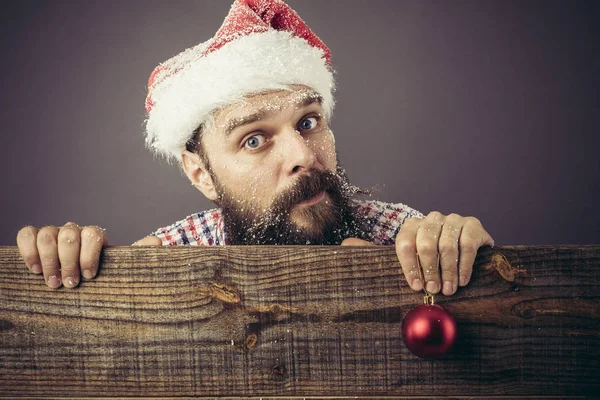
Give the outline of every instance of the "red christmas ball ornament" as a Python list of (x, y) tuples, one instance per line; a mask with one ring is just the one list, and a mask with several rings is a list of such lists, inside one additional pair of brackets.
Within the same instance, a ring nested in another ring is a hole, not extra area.
[(407, 313), (404, 317), (402, 323), (402, 336), (407, 348), (415, 355), (422, 358), (436, 358), (442, 356), (450, 350), (455, 341), (457, 334), (457, 329), (455, 320), (443, 307), (433, 304), (433, 296), (429, 295), (425, 297), (426, 304), (420, 305)]

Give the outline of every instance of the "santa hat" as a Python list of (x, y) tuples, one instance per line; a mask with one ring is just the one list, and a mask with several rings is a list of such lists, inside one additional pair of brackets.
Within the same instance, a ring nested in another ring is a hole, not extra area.
[(331, 52), (325, 45), (308, 27), (295, 11), (280, 0), (236, 0), (221, 27), (212, 39), (186, 50), (156, 67), (150, 76), (146, 101), (146, 144), (157, 153), (163, 155), (170, 161), (181, 160), (181, 153), (197, 128), (206, 122), (215, 109), (231, 104), (249, 94), (274, 90), (289, 89), (291, 85), (305, 85), (316, 91), (323, 99), (322, 103), (326, 119), (330, 116), (334, 103), (333, 96), (334, 84), (333, 73), (329, 65)]

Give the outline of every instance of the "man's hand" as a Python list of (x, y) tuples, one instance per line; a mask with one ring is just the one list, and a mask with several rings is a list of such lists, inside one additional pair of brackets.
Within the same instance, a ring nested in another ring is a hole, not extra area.
[(82, 275), (87, 279), (93, 278), (98, 270), (99, 260), (102, 247), (108, 245), (107, 238), (103, 229), (97, 226), (91, 226), (81, 227), (73, 222), (69, 222), (61, 227), (53, 226), (46, 226), (40, 229), (30, 226), (22, 228), (17, 235), (17, 244), (26, 265), (30, 271), (36, 274), (43, 273), (46, 284), (50, 287), (55, 289), (63, 285), (68, 288), (76, 287), (79, 283)]
[[(422, 290), (424, 286), (423, 278), (428, 292), (435, 294), (441, 290), (444, 295), (451, 295), (455, 293), (458, 285), (466, 286), (470, 279), (476, 255), (479, 248), (486, 245), (493, 246), (494, 242), (492, 238), (486, 231), (478, 219), (473, 217), (465, 217), (455, 214), (446, 216), (434, 210), (423, 219), (417, 218), (410, 218), (406, 219), (396, 238), (396, 251), (404, 274), (409, 285), (415, 290)], [(372, 244), (352, 237), (343, 241), (342, 245), (367, 245)], [(423, 268), (419, 272), (419, 265)]]
[[(396, 238), (396, 249), (399, 260), (408, 283), (415, 290), (422, 290), (424, 284), (421, 280), (421, 275), (424, 279), (427, 291), (434, 294), (442, 290), (443, 295), (453, 295), (457, 289), (457, 285), (464, 286), (469, 282), (472, 272), (474, 262), (479, 248), (486, 245), (493, 246), (494, 241), (476, 217), (465, 217), (455, 214), (445, 216), (439, 212), (435, 211), (428, 214), (424, 219), (410, 218), (405, 221)], [(422, 276), (418, 271), (417, 256), (422, 268)]]
[[(105, 230), (97, 226), (80, 227), (75, 222), (69, 222), (62, 227), (48, 226), (38, 229), (32, 226), (23, 227), (17, 234), (17, 244), (26, 265), (30, 271), (36, 274), (43, 273), (46, 284), (52, 288), (58, 288), (62, 285), (68, 288), (76, 287), (79, 283), (82, 275), (85, 279), (91, 279), (97, 274), (100, 256), (102, 248), (108, 245)], [(153, 236), (148, 236), (138, 241), (133, 245), (161, 245), (161, 240)]]

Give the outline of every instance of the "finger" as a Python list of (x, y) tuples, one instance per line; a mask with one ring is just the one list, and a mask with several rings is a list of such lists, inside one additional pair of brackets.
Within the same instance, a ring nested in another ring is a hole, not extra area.
[(404, 223), (396, 238), (395, 247), (396, 245), (396, 251), (402, 270), (409, 285), (412, 289), (418, 291), (423, 289), (423, 283), (420, 278), (419, 268), (417, 261), (416, 238), (420, 219), (412, 218), (408, 218)]
[(44, 278), (48, 286), (55, 289), (61, 287), (61, 282), (60, 265), (58, 255), (57, 242), (57, 238), (59, 230), (56, 226), (45, 226), (38, 233), (36, 241), (42, 267)]
[(478, 247), (487, 246), (494, 247), (495, 243), (494, 239), (490, 235), (483, 227), (479, 219), (472, 217), (465, 217), (468, 221), (467, 233), (473, 238), (477, 239)]
[(28, 269), (32, 272), (36, 274), (42, 273), (41, 263), (37, 247), (37, 237), (39, 230), (32, 226), (26, 226), (19, 231), (17, 235), (17, 244), (21, 255)]
[(85, 279), (90, 279), (97, 275), (102, 247), (108, 245), (107, 237), (106, 237), (104, 229), (97, 226), (85, 226), (81, 232), (81, 244), (80, 261), (81, 273)]
[(419, 229), (417, 233), (416, 242), (417, 251), (423, 272), (427, 291), (434, 294), (439, 292), (441, 288), (441, 283), (439, 265), (438, 243), (441, 232), (444, 216), (438, 212), (431, 212), (425, 219), (421, 221)]
[(479, 221), (472, 217), (467, 217), (460, 236), (459, 243), (459, 250), (460, 254), (459, 259), (459, 285), (463, 286), (467, 285), (471, 277), (473, 266), (477, 253), (481, 239), (481, 230)]
[(80, 280), (79, 258), (80, 254), (80, 230), (76, 223), (68, 223), (61, 227), (58, 234), (58, 255), (61, 267), (61, 275), (64, 286), (68, 288), (72, 288), (78, 285)]
[(445, 218), (438, 245), (438, 249), (440, 256), (440, 261), (442, 282), (442, 293), (445, 295), (451, 295), (455, 293), (457, 289), (458, 283), (459, 240), (462, 227), (462, 217), (456, 214), (450, 214)]
[(156, 236), (154, 236), (150, 235), (133, 243), (132, 246), (162, 246), (162, 240)]
[(363, 240), (356, 238), (348, 238), (341, 242), (342, 247), (343, 246), (372, 246), (376, 245), (374, 243)]
[(489, 234), (482, 226), (481, 229), (482, 232), (481, 237), (481, 241), (480, 246), (489, 246), (494, 247), (495, 243), (494, 239)]

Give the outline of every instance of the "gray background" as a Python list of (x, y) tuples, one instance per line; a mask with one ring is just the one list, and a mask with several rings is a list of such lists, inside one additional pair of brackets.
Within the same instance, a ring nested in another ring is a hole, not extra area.
[[(333, 127), (341, 160), (354, 184), (379, 188), (378, 199), (407, 204), (425, 213), (434, 210), (477, 216), (499, 245), (530, 244), (600, 243), (599, 159), (596, 136), (600, 127), (599, 1), (374, 1), (292, 0), (288, 1), (331, 49), (339, 87)], [(0, 19), (0, 107), (2, 183), (0, 245), (14, 245), (16, 232), (24, 225), (61, 225), (69, 220), (106, 227), (110, 244), (129, 244), (156, 229), (211, 206), (177, 170), (157, 160), (144, 148), (142, 130), (145, 84), (152, 69), (161, 61), (214, 35), (228, 11), (230, 1), (128, 1), (21, 1), (12, 5), (4, 3)]]

